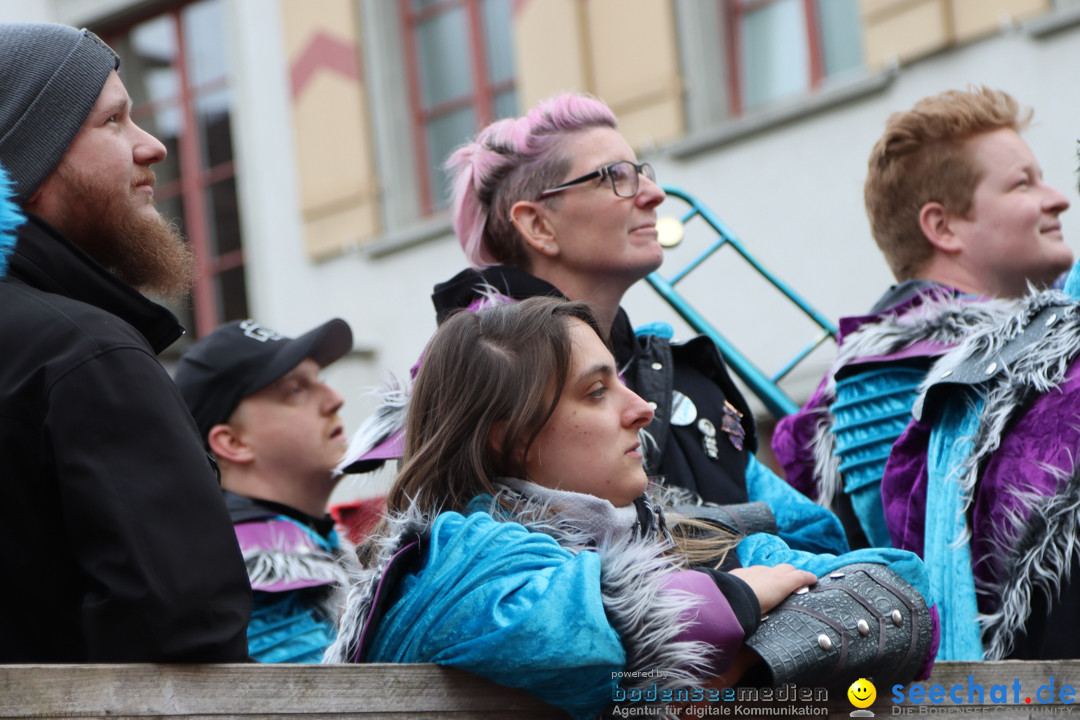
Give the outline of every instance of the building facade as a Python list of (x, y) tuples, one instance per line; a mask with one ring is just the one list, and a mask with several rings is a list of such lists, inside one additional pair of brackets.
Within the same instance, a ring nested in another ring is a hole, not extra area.
[[(611, 105), (629, 142), (656, 168), (660, 183), (698, 197), (734, 231), (756, 257), (830, 319), (866, 311), (893, 279), (870, 236), (861, 198), (866, 160), (890, 113), (938, 91), (982, 84), (1006, 90), (1035, 110), (1035, 125), (1025, 134), (1051, 183), (1075, 200), (1080, 101), (1071, 70), (1080, 66), (1080, 0), (189, 0), (7, 0), (4, 19), (57, 21), (93, 28), (123, 55), (122, 71), (141, 123), (165, 141), (171, 157), (161, 166), (158, 195), (163, 211), (181, 221), (199, 257), (202, 277), (190, 308), (177, 308), (196, 337), (227, 320), (249, 315), (286, 333), (298, 333), (334, 315), (348, 319), (358, 340), (355, 353), (326, 373), (350, 400), (344, 414), (352, 430), (376, 402), (364, 392), (393, 374), (405, 378), (435, 326), (429, 291), (465, 265), (446, 211), (447, 189), (441, 163), (452, 149), (494, 118), (521, 113), (543, 98), (564, 90), (590, 91)], [(733, 254), (719, 253), (680, 286), (692, 303), (769, 375), (815, 336), (816, 329)], [(634, 322), (669, 321), (683, 337), (690, 331), (644, 282), (625, 302)], [(832, 354), (824, 346), (781, 383), (797, 402), (808, 396)], [(682, 245), (671, 251), (661, 274), (675, 273), (710, 237), (690, 228)], [(1075, 210), (1062, 216), (1067, 242), (1080, 249)], [(660, 214), (680, 216), (686, 207), (672, 198)]]

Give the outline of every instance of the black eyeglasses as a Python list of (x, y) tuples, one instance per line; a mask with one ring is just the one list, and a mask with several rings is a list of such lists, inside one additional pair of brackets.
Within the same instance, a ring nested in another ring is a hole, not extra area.
[(635, 163), (628, 161), (618, 161), (594, 171), (539, 193), (539, 198), (544, 198), (562, 191), (573, 186), (598, 178), (606, 178), (610, 180), (612, 188), (616, 196), (626, 198), (635, 197), (639, 190), (639, 175), (643, 175), (653, 182), (657, 181), (655, 171), (649, 163)]

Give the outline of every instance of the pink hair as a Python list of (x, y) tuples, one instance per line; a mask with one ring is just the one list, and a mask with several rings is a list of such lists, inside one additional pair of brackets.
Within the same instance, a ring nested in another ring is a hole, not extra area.
[(571, 160), (559, 153), (564, 135), (597, 127), (617, 128), (615, 115), (602, 101), (589, 95), (566, 93), (542, 102), (523, 117), (498, 120), (482, 130), (475, 140), (456, 149), (445, 164), (453, 179), (451, 205), (456, 233), (470, 265), (478, 270), (496, 263), (528, 268), (523, 243), (509, 216), (510, 208), (519, 200), (536, 198), (543, 190), (557, 183), (568, 170)]

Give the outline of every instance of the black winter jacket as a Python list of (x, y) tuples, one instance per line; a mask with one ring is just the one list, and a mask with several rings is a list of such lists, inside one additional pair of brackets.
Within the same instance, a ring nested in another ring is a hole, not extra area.
[(246, 628), (251, 608), (250, 586), (216, 478), (182, 398), (155, 355), (184, 333), (173, 315), (118, 280), (44, 221), (30, 215), (20, 232), (7, 277), (0, 284), (0, 578), (0, 663), (65, 662), (235, 662), (248, 660)]

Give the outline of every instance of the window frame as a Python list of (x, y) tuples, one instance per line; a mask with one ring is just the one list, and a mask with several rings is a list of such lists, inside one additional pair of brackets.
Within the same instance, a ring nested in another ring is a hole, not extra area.
[[(728, 105), (732, 117), (740, 117), (747, 111), (745, 99), (746, 95), (743, 85), (744, 57), (743, 18), (749, 13), (785, 0), (721, 0), (725, 10), (725, 22), (722, 30), (728, 50), (727, 64), (728, 76)], [(822, 29), (819, 22), (819, 0), (799, 0), (803, 12), (804, 26), (808, 37), (807, 50), (807, 92), (811, 93), (821, 88), (826, 79)]]
[[(431, 186), (429, 169), (434, 161), (427, 140), (427, 126), (433, 121), (467, 107), (473, 107), (478, 130), (495, 120), (495, 97), (518, 87), (517, 73), (509, 79), (493, 82), (486, 55), (487, 29), (484, 22), (482, 0), (438, 0), (419, 10), (414, 8), (414, 0), (398, 0), (398, 6), (407, 74), (408, 95), (416, 177), (419, 189), (420, 215), (427, 218), (441, 208), (436, 203), (437, 190)], [(470, 35), (469, 50), (469, 65), (472, 81), (472, 92), (428, 107), (423, 104), (421, 88), (421, 70), (416, 38), (418, 25), (440, 15), (459, 8), (464, 10)]]

